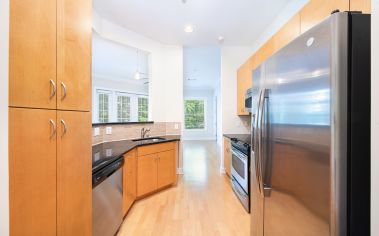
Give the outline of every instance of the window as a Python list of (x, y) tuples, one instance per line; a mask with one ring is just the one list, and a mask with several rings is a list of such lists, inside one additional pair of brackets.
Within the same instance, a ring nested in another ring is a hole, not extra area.
[(205, 100), (201, 99), (189, 99), (184, 101), (185, 111), (185, 129), (193, 130), (198, 129), (205, 129)]
[(98, 94), (98, 114), (99, 114), (98, 119), (100, 123), (104, 123), (109, 122), (109, 94), (106, 92), (99, 91)]
[(138, 120), (139, 122), (143, 122), (148, 121), (148, 98), (146, 97), (138, 97)]
[(96, 123), (121, 122), (142, 122), (149, 121), (148, 110), (148, 96), (137, 94), (130, 93), (119, 91), (104, 89), (96, 89), (96, 96), (94, 96), (94, 111), (93, 122)]
[(128, 96), (122, 95), (118, 95), (117, 98), (117, 121), (120, 122), (129, 122), (131, 119), (131, 115), (130, 110), (131, 106), (130, 101), (130, 97)]

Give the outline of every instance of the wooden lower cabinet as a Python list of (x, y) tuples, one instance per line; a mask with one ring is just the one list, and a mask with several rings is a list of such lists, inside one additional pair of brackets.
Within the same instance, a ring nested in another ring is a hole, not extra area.
[(123, 214), (125, 215), (128, 211), (132, 205), (136, 198), (137, 193), (136, 195), (137, 188), (136, 184), (137, 180), (136, 159), (136, 152), (137, 151), (133, 150), (124, 155), (124, 161), (125, 159), (123, 170)]
[(175, 165), (175, 159), (176, 155), (174, 150), (171, 150), (167, 151), (161, 152), (157, 154), (158, 158), (158, 180), (157, 187), (160, 188), (170, 185), (174, 183), (175, 183), (176, 170)]
[(224, 166), (226, 174), (230, 177), (231, 177), (231, 160), (232, 156), (231, 151), (231, 146), (230, 139), (226, 137), (224, 137)]
[(89, 112), (79, 112), (21, 108), (9, 108), (9, 139), (10, 227), (10, 235), (92, 235), (92, 178), (91, 143), (91, 116)]
[(137, 196), (139, 197), (144, 195), (157, 189), (157, 170), (158, 172), (157, 165), (157, 160), (158, 162), (157, 154), (149, 154), (142, 156), (138, 156), (137, 179)]
[(9, 173), (10, 229), (10, 235), (56, 235), (56, 212), (57, 196), (56, 191), (57, 187), (56, 176), (56, 135), (52, 135), (54, 128), (52, 122), (56, 123), (56, 111), (52, 110), (31, 109), (17, 108), (9, 108)]
[(92, 235), (92, 162), (91, 158), (92, 154), (91, 130), (91, 113), (87, 112), (59, 111), (57, 113), (57, 181), (57, 235), (62, 236), (79, 235), (83, 236), (88, 235)]
[[(139, 147), (137, 150), (138, 155), (137, 160), (137, 197), (140, 197), (157, 190), (160, 188), (176, 183), (176, 168), (177, 150), (178, 142), (167, 142), (169, 143), (156, 144)], [(151, 153), (146, 155), (140, 155), (141, 153)], [(154, 150), (158, 150), (160, 152), (152, 153)]]

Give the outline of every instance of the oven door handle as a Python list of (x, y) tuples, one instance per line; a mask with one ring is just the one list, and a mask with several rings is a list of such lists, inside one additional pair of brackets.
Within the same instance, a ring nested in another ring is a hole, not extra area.
[(247, 155), (243, 154), (244, 153), (239, 153), (239, 151), (237, 151), (232, 148), (232, 154), (239, 158), (239, 159), (245, 163), (247, 162)]

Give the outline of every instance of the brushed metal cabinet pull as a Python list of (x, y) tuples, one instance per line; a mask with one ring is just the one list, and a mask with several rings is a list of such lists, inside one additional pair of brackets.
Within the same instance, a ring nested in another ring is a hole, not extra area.
[(63, 126), (63, 132), (61, 136), (64, 136), (67, 132), (68, 128), (66, 122), (62, 119), (61, 118), (61, 122)]
[(67, 86), (63, 83), (65, 82), (61, 82), (61, 86), (63, 91), (63, 96), (62, 94), (61, 100), (65, 99), (65, 98), (67, 95)]
[(50, 99), (52, 99), (56, 94), (56, 86), (55, 82), (51, 79), (50, 80), (51, 90)]
[(51, 138), (53, 138), (56, 132), (56, 126), (55, 122), (51, 119), (50, 118), (49, 122), (52, 128), (51, 130), (50, 137)]

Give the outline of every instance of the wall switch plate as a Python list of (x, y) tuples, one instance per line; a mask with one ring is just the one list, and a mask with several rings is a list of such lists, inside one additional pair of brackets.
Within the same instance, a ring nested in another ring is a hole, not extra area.
[(108, 135), (112, 134), (112, 127), (106, 127), (106, 134)]
[(180, 124), (176, 123), (175, 122), (174, 129), (179, 129), (179, 125)]
[(94, 129), (94, 136), (99, 136), (100, 134), (100, 129), (101, 128), (97, 127), (95, 128)]

